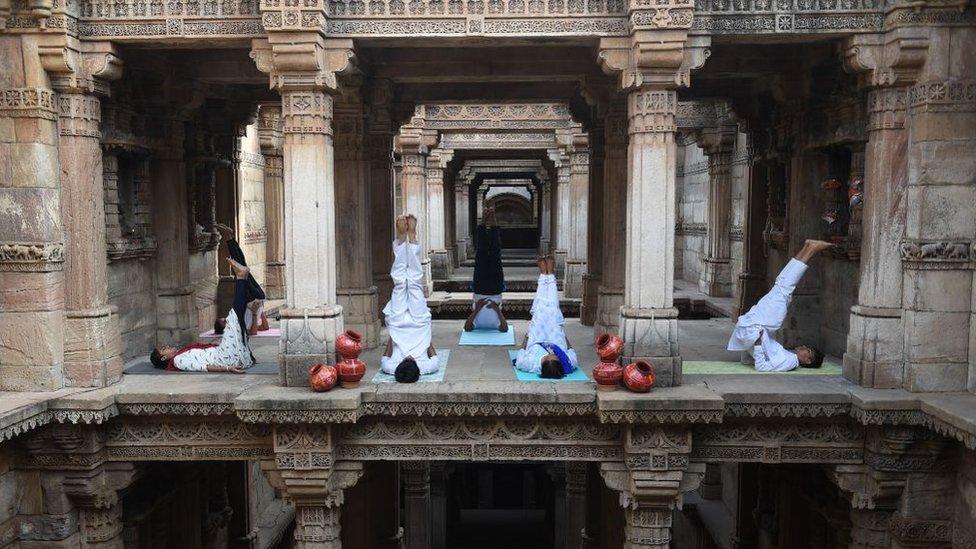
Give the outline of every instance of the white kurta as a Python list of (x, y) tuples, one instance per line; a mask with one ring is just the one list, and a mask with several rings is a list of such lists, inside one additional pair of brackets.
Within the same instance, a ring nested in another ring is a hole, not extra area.
[(252, 366), (253, 362), (250, 351), (244, 339), (237, 315), (232, 309), (227, 316), (225, 329), (218, 346), (202, 349), (191, 349), (175, 357), (173, 363), (177, 369), (185, 371), (207, 371), (207, 365), (248, 368)]
[(395, 241), (393, 247), (394, 259), (390, 274), (394, 285), (391, 298), (383, 310), (388, 331), (393, 343), (391, 357), (381, 357), (381, 367), (384, 372), (393, 374), (397, 366), (407, 356), (415, 359), (422, 374), (434, 373), (439, 367), (438, 356), (428, 357), (427, 352), (431, 342), (431, 314), (424, 295), (424, 279), (420, 256), (420, 244)]
[[(491, 309), (486, 306), (481, 308), (473, 320), (473, 325), (474, 329), (485, 329), (498, 330), (501, 325), (501, 321), (497, 312)], [(499, 305), (499, 311), (502, 306), (502, 294), (490, 295), (474, 294), (473, 301), (473, 307), (477, 307), (478, 300), (487, 299)]]
[(774, 337), (775, 332), (780, 329), (786, 316), (795, 288), (807, 269), (807, 265), (796, 259), (791, 259), (778, 276), (774, 285), (768, 293), (745, 314), (740, 316), (732, 333), (727, 347), (728, 351), (752, 351), (756, 370), (766, 372), (789, 371), (798, 367), (799, 363), (796, 354), (785, 349)]
[(551, 274), (542, 274), (539, 278), (536, 294), (534, 298), (531, 310), (532, 317), (529, 326), (525, 348), (519, 350), (516, 359), (516, 367), (521, 370), (537, 374), (541, 373), (541, 360), (547, 353), (542, 347), (535, 344), (542, 342), (553, 344), (564, 350), (575, 368), (579, 364), (574, 350), (569, 347), (564, 330), (564, 318), (560, 310), (556, 277)]

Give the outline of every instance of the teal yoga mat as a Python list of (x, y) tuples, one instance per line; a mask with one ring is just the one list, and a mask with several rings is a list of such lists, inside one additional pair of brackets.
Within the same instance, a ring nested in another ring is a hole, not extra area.
[(501, 332), (497, 330), (485, 329), (477, 329), (470, 332), (462, 330), (460, 338), (459, 345), (468, 346), (514, 346), (516, 341), (515, 332), (515, 328), (510, 324), (507, 332)]
[(682, 364), (682, 373), (686, 375), (731, 375), (736, 374), (759, 375), (807, 375), (838, 376), (843, 374), (840, 365), (825, 361), (820, 368), (800, 368), (787, 372), (760, 372), (750, 365), (744, 365), (739, 362), (709, 361), (696, 361), (684, 360)]
[[(444, 377), (449, 360), (450, 350), (442, 350), (438, 351), (439, 369), (433, 373), (420, 376), (418, 382), (442, 382)], [(396, 383), (396, 379), (393, 375), (387, 374), (380, 370), (372, 377), (372, 383)]]
[(539, 382), (550, 382), (573, 381), (590, 381), (590, 378), (579, 368), (575, 369), (572, 373), (560, 379), (555, 379), (543, 378), (538, 375), (520, 370), (515, 368), (514, 364), (518, 351), (515, 350), (508, 351), (511, 365), (518, 381)]

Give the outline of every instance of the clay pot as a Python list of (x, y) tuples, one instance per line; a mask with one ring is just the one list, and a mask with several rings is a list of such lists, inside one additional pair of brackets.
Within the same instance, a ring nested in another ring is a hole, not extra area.
[(330, 390), (336, 385), (338, 378), (338, 374), (336, 368), (330, 365), (324, 364), (315, 364), (309, 371), (309, 383), (314, 392), (324, 392)]
[(624, 373), (624, 368), (615, 362), (608, 362), (604, 361), (599, 363), (593, 370), (593, 377), (599, 390), (612, 391), (618, 387)]
[(596, 342), (596, 347), (597, 353), (602, 362), (609, 363), (615, 362), (620, 356), (622, 352), (624, 342), (619, 336), (605, 333), (599, 336)]
[(653, 367), (649, 362), (643, 361), (637, 361), (630, 364), (624, 368), (623, 377), (624, 383), (628, 389), (634, 392), (648, 392), (653, 386), (655, 382), (655, 372)]
[(362, 336), (357, 332), (352, 330), (348, 330), (340, 334), (336, 339), (336, 350), (343, 359), (357, 359), (362, 350)]
[(364, 375), (366, 370), (366, 366), (364, 362), (355, 358), (347, 358), (337, 363), (336, 367), (340, 384), (344, 388), (353, 388), (358, 387), (360, 381)]

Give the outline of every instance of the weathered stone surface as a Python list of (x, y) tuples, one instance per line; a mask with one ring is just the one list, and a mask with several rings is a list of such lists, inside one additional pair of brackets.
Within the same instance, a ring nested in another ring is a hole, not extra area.
[(4, 312), (0, 317), (0, 388), (7, 390), (29, 390), (34, 386), (38, 390), (52, 390), (61, 388), (63, 382), (61, 374), (64, 352), (63, 334), (64, 330), (63, 312)]
[(0, 310), (7, 311), (48, 311), (60, 309), (64, 307), (63, 273), (58, 271), (37, 273), (19, 272), (0, 272)]

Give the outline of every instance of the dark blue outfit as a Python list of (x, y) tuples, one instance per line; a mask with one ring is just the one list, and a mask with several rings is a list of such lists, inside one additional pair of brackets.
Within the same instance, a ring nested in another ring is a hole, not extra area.
[(497, 295), (502, 293), (505, 287), (501, 256), (500, 229), (496, 226), (489, 228), (480, 223), (477, 228), (475, 242), (475, 263), (472, 288), (474, 294), (489, 295)]

